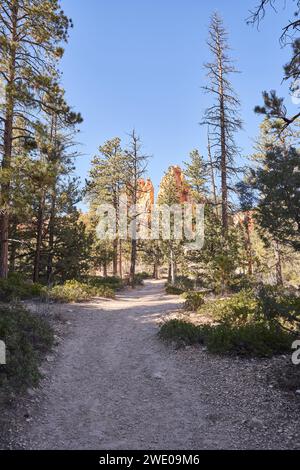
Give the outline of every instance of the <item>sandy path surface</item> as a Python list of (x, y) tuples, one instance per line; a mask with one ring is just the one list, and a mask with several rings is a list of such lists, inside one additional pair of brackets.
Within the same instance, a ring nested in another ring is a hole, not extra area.
[(162, 282), (148, 281), (143, 288), (133, 291), (120, 293), (115, 301), (97, 301), (87, 304), (64, 307), (64, 314), (71, 324), (69, 333), (60, 346), (51, 367), (51, 375), (42, 382), (37, 405), (32, 403), (28, 411), (30, 418), (24, 424), (16, 439), (15, 447), (30, 449), (169, 449), (300, 448), (299, 425), (299, 404), (268, 385), (265, 379), (265, 372), (269, 365), (267, 361), (247, 361), (211, 356), (200, 348), (175, 349), (162, 343), (157, 336), (158, 324), (162, 317), (180, 307), (180, 298), (165, 296)]

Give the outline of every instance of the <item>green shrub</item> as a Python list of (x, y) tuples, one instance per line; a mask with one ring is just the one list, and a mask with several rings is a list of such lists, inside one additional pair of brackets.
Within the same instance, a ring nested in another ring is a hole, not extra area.
[(19, 306), (11, 306), (0, 304), (0, 339), (6, 343), (6, 356), (7, 364), (0, 366), (0, 398), (3, 399), (8, 391), (20, 391), (32, 386), (36, 386), (40, 377), (38, 368), (42, 355), (50, 349), (53, 343), (53, 331), (47, 322), (43, 319)]
[(236, 324), (243, 324), (251, 320), (258, 315), (258, 302), (252, 290), (243, 290), (242, 291), (228, 298), (224, 299), (209, 301), (202, 306), (198, 311), (199, 314), (203, 314), (211, 317), (214, 321)]
[(294, 328), (300, 327), (300, 297), (292, 293), (286, 291), (283, 287), (269, 286), (260, 286), (257, 291), (256, 295), (258, 303), (258, 307), (260, 311), (268, 321), (280, 320), (289, 324)]
[(197, 313), (211, 316), (214, 320), (231, 324), (244, 324), (252, 321), (284, 324), (288, 327), (295, 329), (299, 328), (300, 322), (300, 298), (295, 295), (286, 292), (282, 289), (271, 286), (262, 286), (257, 291), (251, 290), (243, 290), (226, 299), (214, 300), (208, 302), (199, 309)]
[(171, 340), (186, 344), (204, 344), (211, 353), (245, 356), (269, 357), (276, 354), (280, 354), (289, 350), (295, 336), (275, 325), (270, 325), (262, 323), (250, 323), (243, 325), (235, 325), (223, 324), (211, 326), (211, 325), (197, 325), (184, 321), (174, 319), (167, 322), (162, 326), (159, 334), (162, 339), (167, 340)]
[(83, 282), (90, 285), (94, 287), (106, 287), (110, 288), (114, 290), (122, 289), (123, 287), (123, 281), (118, 277), (106, 277), (94, 276), (90, 276), (83, 279)]
[(150, 279), (152, 279), (153, 276), (147, 272), (145, 271), (138, 273), (138, 275), (141, 279), (145, 280)]
[(178, 287), (175, 285), (170, 284), (166, 284), (165, 288), (166, 294), (171, 295), (181, 295), (185, 292), (184, 291), (182, 288)]
[(88, 301), (95, 297), (114, 298), (115, 294), (113, 289), (104, 285), (96, 287), (74, 280), (68, 281), (63, 285), (55, 286), (48, 291), (48, 295), (49, 299), (54, 301), (63, 303), (76, 302), (81, 302)]
[(294, 336), (288, 332), (273, 324), (259, 323), (249, 323), (244, 325), (237, 325), (221, 324), (207, 328), (205, 344), (210, 352), (222, 354), (231, 354), (244, 356), (269, 357), (276, 354), (280, 354), (290, 350)]
[(25, 280), (18, 274), (11, 274), (8, 279), (0, 279), (0, 301), (5, 302), (9, 302), (13, 300), (26, 300), (26, 299), (42, 297), (46, 291), (45, 287), (39, 284), (35, 284)]
[(203, 293), (190, 291), (183, 294), (183, 296), (186, 300), (184, 306), (185, 310), (190, 311), (197, 311), (197, 309), (201, 307), (204, 303), (204, 295)]
[(185, 343), (186, 344), (190, 344), (203, 343), (204, 339), (203, 334), (201, 329), (193, 324), (189, 322), (176, 319), (172, 319), (172, 320), (165, 322), (162, 326), (160, 330), (159, 335), (163, 340), (171, 340)]
[(140, 286), (144, 285), (144, 282), (145, 278), (143, 274), (141, 273), (136, 273), (135, 275), (134, 282), (134, 286)]
[(230, 279), (228, 286), (229, 290), (234, 293), (238, 293), (242, 290), (248, 290), (252, 289), (255, 285), (255, 280), (253, 277), (243, 274), (238, 274), (236, 275)]
[(175, 285), (184, 292), (187, 291), (193, 290), (194, 288), (194, 281), (186, 276), (177, 276), (176, 278)]

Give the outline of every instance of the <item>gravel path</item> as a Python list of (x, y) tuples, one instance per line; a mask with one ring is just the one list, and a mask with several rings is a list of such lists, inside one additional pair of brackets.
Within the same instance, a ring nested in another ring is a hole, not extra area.
[(175, 349), (162, 343), (157, 337), (158, 324), (162, 317), (180, 307), (180, 301), (177, 297), (164, 296), (162, 282), (148, 281), (144, 288), (119, 294), (115, 301), (97, 301), (87, 304), (62, 307), (63, 315), (71, 322), (69, 333), (59, 347), (53, 359), (48, 357), (50, 374), (42, 383), (41, 389), (27, 403), (26, 418), (14, 440), (13, 448), (40, 449), (188, 449), (253, 449), (257, 448), (300, 449), (299, 422), (299, 399), (286, 395), (268, 384), (266, 377), (270, 370), (270, 361), (239, 360), (212, 356), (200, 348)]

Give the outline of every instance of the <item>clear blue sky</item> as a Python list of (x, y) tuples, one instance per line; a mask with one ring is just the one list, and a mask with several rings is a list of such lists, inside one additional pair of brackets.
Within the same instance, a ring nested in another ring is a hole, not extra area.
[(229, 33), (232, 54), (241, 73), (234, 77), (234, 84), (242, 102), (241, 114), (245, 127), (236, 139), (245, 156), (250, 154), (253, 140), (257, 134), (260, 118), (253, 113), (254, 106), (261, 103), (261, 91), (275, 88), (283, 95), (287, 95), (287, 86), (282, 84), (282, 67), (289, 55), (289, 49), (281, 50), (279, 42), (280, 32), (288, 13), (281, 10), (277, 15), (271, 10), (261, 26), (260, 32), (245, 23), (249, 9), (258, 4), (257, 0), (62, 0), (64, 11), (75, 21), (63, 62), (63, 81), (69, 103), (83, 114), (84, 120), (78, 139), (81, 143), (80, 150), (84, 155), (79, 158), (77, 164), (77, 174), (84, 180), (88, 174), (91, 158), (105, 140), (119, 136), (127, 143), (127, 134), (134, 126), (143, 139), (145, 152), (154, 156), (148, 170), (156, 188), (167, 167), (172, 164), (182, 164), (192, 149), (197, 147), (203, 154), (206, 149), (206, 130), (199, 126), (205, 109), (211, 102), (211, 97), (204, 94), (201, 88), (206, 82), (202, 65), (210, 58), (206, 42), (210, 15), (215, 9), (222, 15)]

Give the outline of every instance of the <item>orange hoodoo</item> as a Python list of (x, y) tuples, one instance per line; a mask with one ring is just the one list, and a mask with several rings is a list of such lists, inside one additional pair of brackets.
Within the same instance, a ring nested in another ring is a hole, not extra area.
[(179, 196), (179, 201), (177, 202), (183, 204), (186, 203), (193, 203), (193, 199), (191, 189), (188, 184), (186, 180), (183, 172), (180, 166), (176, 165), (170, 167), (168, 173), (171, 174), (177, 187), (178, 192)]
[(150, 212), (152, 207), (154, 203), (154, 187), (152, 182), (150, 178), (146, 179), (148, 180), (140, 179), (139, 184), (140, 187), (138, 197), (138, 203), (142, 205)]

